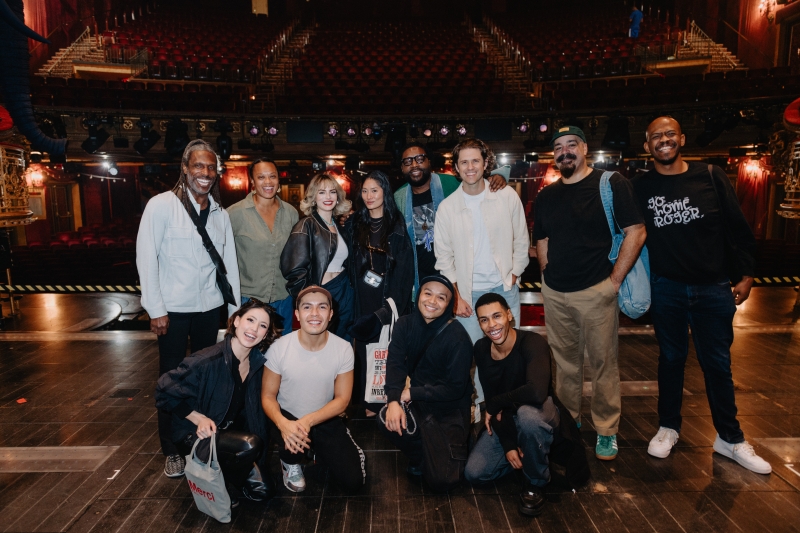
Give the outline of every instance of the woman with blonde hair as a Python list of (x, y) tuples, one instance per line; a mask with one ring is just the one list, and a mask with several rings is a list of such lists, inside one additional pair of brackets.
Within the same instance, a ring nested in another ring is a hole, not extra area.
[(343, 275), (350, 252), (336, 220), (339, 216), (350, 212), (351, 202), (347, 200), (344, 191), (332, 174), (322, 173), (315, 176), (308, 185), (306, 195), (300, 205), (300, 210), (305, 216), (293, 228), (281, 255), (280, 266), (289, 293), (294, 299), (303, 288), (312, 285), (319, 285), (329, 291), (333, 299), (334, 315), (328, 328), (337, 335), (349, 341), (347, 330), (351, 322), (353, 299), (352, 289), (347, 275)]

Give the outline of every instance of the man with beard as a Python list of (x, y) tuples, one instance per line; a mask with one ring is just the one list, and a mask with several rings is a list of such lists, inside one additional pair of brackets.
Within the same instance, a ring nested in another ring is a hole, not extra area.
[(445, 491), (457, 486), (462, 479), (468, 451), (467, 442), (469, 432), (470, 400), (472, 389), (470, 381), (470, 369), (472, 361), (472, 342), (461, 324), (453, 320), (454, 288), (447, 278), (437, 274), (422, 279), (419, 293), (415, 307), (411, 314), (400, 317), (394, 327), (387, 357), (385, 392), (387, 396), (387, 406), (380, 413), (379, 422), (394, 445), (409, 459), (408, 474), (415, 477), (422, 477), (434, 491)]
[(678, 122), (670, 117), (659, 117), (648, 126), (644, 148), (654, 159), (654, 169), (633, 179), (633, 187), (647, 227), (647, 244), (650, 255), (652, 303), (650, 311), (660, 348), (658, 374), (659, 391), (658, 408), (660, 429), (647, 447), (650, 455), (665, 459), (679, 438), (685, 364), (688, 352), (688, 324), (704, 378), (713, 423), (717, 433), (713, 448), (718, 453), (734, 460), (749, 470), (763, 474), (771, 473), (771, 466), (756, 454), (746, 441), (738, 423), (731, 369), (730, 347), (733, 341), (732, 321), (737, 307), (748, 298), (753, 281), (755, 239), (742, 213), (735, 193), (725, 172), (718, 167), (698, 162), (686, 163), (679, 152), (686, 141)]
[(613, 460), (619, 451), (616, 440), (621, 410), (617, 335), (619, 310), (617, 295), (620, 285), (634, 264), (646, 239), (646, 232), (635, 200), (631, 183), (617, 172), (610, 177), (615, 219), (625, 236), (615, 265), (608, 258), (613, 243), (600, 195), (601, 170), (588, 167), (586, 161), (588, 148), (583, 130), (573, 126), (565, 126), (555, 131), (552, 142), (556, 164), (561, 173), (561, 179), (540, 191), (535, 206), (534, 238), (542, 274), (542, 288), (548, 340), (557, 366), (556, 381), (556, 394), (579, 424), (583, 383), (584, 351), (588, 354), (592, 375), (591, 416), (598, 435), (595, 454), (599, 460)]
[[(434, 249), (434, 230), (435, 214), (440, 203), (458, 188), (459, 182), (453, 175), (432, 173), (431, 162), (425, 146), (417, 142), (412, 142), (405, 147), (401, 157), (401, 171), (407, 183), (399, 188), (394, 195), (395, 201), (399, 210), (405, 218), (408, 233), (414, 245), (415, 276), (412, 300), (416, 299), (420, 279), (439, 273), (435, 267), (436, 259)], [(489, 189), (494, 192), (507, 186), (503, 175), (496, 174), (489, 177)]]
[[(143, 213), (137, 237), (137, 264), (142, 292), (141, 303), (150, 317), (150, 329), (158, 336), (159, 356), (159, 375), (175, 369), (186, 356), (187, 342), (191, 339), (191, 354), (216, 344), (223, 295), (217, 285), (215, 264), (204, 247), (202, 238), (187, 210), (192, 209), (197, 215), (223, 262), (235, 301), (240, 302), (240, 280), (234, 240), (228, 213), (221, 206), (217, 171), (218, 159), (210, 144), (200, 139), (189, 142), (183, 154), (180, 177), (174, 189), (155, 196), (148, 203)], [(158, 423), (162, 451), (166, 457), (165, 476), (178, 477), (183, 475), (185, 462), (171, 438), (172, 414), (159, 410)], [(239, 305), (229, 305), (228, 310), (232, 313)]]

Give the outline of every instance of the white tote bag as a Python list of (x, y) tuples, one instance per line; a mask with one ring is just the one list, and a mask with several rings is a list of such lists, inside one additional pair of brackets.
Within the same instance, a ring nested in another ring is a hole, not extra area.
[(377, 343), (366, 344), (366, 373), (365, 400), (368, 403), (386, 403), (386, 397), (384, 389), (386, 373), (386, 360), (394, 324), (398, 317), (398, 312), (395, 304), (392, 298), (388, 298), (387, 301), (391, 309), (392, 313), (391, 323), (382, 327), (380, 337)]
[(217, 457), (216, 438), (212, 434), (210, 445), (209, 458), (207, 463), (203, 463), (195, 456), (196, 448), (202, 439), (196, 439), (191, 452), (186, 458), (185, 475), (197, 507), (201, 511), (222, 523), (229, 523), (231, 519), (231, 502)]

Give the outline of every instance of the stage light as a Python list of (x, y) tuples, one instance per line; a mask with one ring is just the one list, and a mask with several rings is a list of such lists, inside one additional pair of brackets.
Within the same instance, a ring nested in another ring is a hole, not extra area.
[(330, 123), (327, 130), (327, 134), (331, 137), (335, 137), (337, 136), (339, 132), (338, 127), (336, 123)]
[(279, 132), (278, 128), (274, 125), (270, 125), (267, 129), (266, 127), (266, 133), (271, 136), (277, 136)]
[(370, 136), (373, 134), (373, 130), (371, 126), (370, 125), (366, 125), (363, 129), (362, 131), (364, 135), (369, 136)]
[(377, 122), (372, 124), (372, 135), (375, 140), (380, 140), (382, 133), (381, 126)]
[(224, 132), (217, 137), (216, 142), (217, 148), (217, 152), (219, 156), (223, 161), (227, 161), (231, 157), (233, 143), (232, 138)]
[(106, 162), (105, 161), (104, 166), (107, 170), (108, 175), (113, 177), (118, 175), (119, 173), (119, 169), (117, 166), (114, 162)]
[(92, 154), (96, 153), (99, 149), (107, 140), (110, 136), (108, 132), (103, 128), (98, 128), (100, 121), (94, 117), (85, 119), (84, 124), (88, 127), (88, 138), (80, 145), (87, 153)]
[(455, 130), (459, 136), (463, 136), (462, 137), (467, 135), (467, 130), (466, 126), (462, 124), (457, 124)]
[(255, 137), (259, 136), (261, 132), (261, 128), (255, 123), (251, 123), (248, 132), (251, 137)]
[(432, 136), (433, 132), (431, 128), (428, 126), (426, 126), (422, 131), (423, 136), (428, 137), (428, 138)]
[(346, 131), (346, 133), (348, 137), (352, 137), (356, 136), (357, 132), (356, 128), (352, 125), (348, 125)]
[(499, 158), (499, 160), (500, 164), (504, 165), (508, 163), (508, 156), (505, 154), (501, 154)]
[(140, 139), (135, 142), (133, 146), (137, 154), (142, 155), (146, 154), (161, 138), (160, 134), (156, 131), (152, 129), (152, 122), (147, 119), (143, 119), (137, 122), (137, 124), (141, 131)]
[(539, 126), (539, 131), (542, 133), (546, 133), (548, 129), (548, 124), (545, 122), (541, 122)]
[(444, 124), (440, 126), (439, 131), (440, 135), (445, 137), (449, 135), (450, 131), (450, 129), (448, 125)]
[(315, 172), (320, 172), (326, 170), (326, 163), (321, 160), (312, 160), (312, 170)]
[(521, 133), (526, 133), (530, 130), (530, 125), (529, 121), (525, 120), (519, 124), (518, 129)]
[(167, 153), (172, 156), (182, 155), (183, 152), (190, 140), (188, 134), (188, 125), (177, 118), (172, 120), (167, 124), (166, 128), (164, 144)]
[(30, 154), (30, 159), (31, 163), (41, 163), (43, 158), (42, 153), (37, 151), (31, 151)]

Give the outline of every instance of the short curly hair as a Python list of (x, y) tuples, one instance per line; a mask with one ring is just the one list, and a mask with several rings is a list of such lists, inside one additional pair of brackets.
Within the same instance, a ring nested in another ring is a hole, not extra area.
[[(226, 335), (235, 335), (236, 329), (234, 322), (237, 317), (241, 317), (249, 311), (253, 309), (261, 309), (268, 313), (269, 319), (269, 324), (267, 334), (260, 344), (259, 342), (258, 349), (265, 354), (267, 350), (280, 335), (280, 331), (277, 326), (276, 321), (281, 318), (274, 309), (269, 305), (255, 298), (252, 298), (238, 308), (229, 318), (227, 324)], [(291, 330), (291, 323), (289, 327)]]
[(466, 149), (478, 149), (480, 152), (483, 159), (488, 162), (484, 175), (484, 177), (488, 177), (489, 173), (496, 169), (496, 158), (491, 148), (482, 140), (474, 138), (469, 138), (462, 141), (453, 148), (452, 157), (453, 166), (457, 169), (458, 159), (460, 151)]
[(302, 213), (306, 216), (310, 216), (316, 209), (316, 195), (321, 187), (331, 184), (336, 188), (338, 203), (334, 209), (333, 214), (334, 218), (347, 213), (351, 210), (351, 201), (347, 199), (344, 190), (333, 175), (326, 172), (315, 175), (307, 186), (305, 197), (301, 202), (299, 208)]

